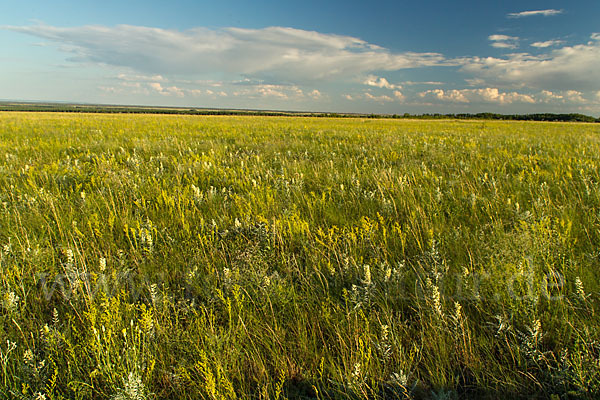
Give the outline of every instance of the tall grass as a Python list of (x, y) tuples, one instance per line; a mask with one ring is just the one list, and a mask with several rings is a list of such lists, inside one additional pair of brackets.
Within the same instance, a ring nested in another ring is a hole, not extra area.
[(431, 398), (488, 397), (593, 398), (600, 395), (598, 272), (600, 260), (600, 126), (587, 124), (369, 120), (289, 118), (90, 115), (3, 113), (0, 120), (0, 397), (30, 399), (136, 399)]

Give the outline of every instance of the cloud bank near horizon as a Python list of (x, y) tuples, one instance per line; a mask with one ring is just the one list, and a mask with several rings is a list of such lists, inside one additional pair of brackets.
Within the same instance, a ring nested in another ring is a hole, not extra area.
[[(552, 39), (530, 43), (538, 54), (523, 52), (506, 54), (502, 56), (475, 56), (451, 58), (436, 52), (393, 51), (355, 37), (284, 27), (249, 29), (233, 27), (214, 29), (199, 27), (183, 31), (129, 25), (103, 26), (58, 27), (41, 24), (30, 26), (5, 26), (0, 28), (41, 38), (56, 45), (61, 51), (70, 55), (68, 59), (71, 63), (104, 65), (119, 71), (112, 85), (97, 86), (102, 92), (116, 94), (132, 93), (177, 98), (199, 97), (238, 99), (272, 98), (282, 101), (307, 101), (331, 102), (334, 98), (383, 104), (455, 104), (460, 107), (469, 104), (570, 104), (580, 108), (586, 105), (600, 111), (600, 68), (600, 33), (593, 33), (586, 43), (568, 45), (562, 40)], [(460, 79), (453, 82), (428, 81), (416, 82), (405, 80), (403, 86), (385, 75), (410, 70), (424, 70), (428, 68), (442, 68), (462, 75), (467, 87), (460, 87)], [(490, 34), (487, 38), (493, 48), (502, 51), (515, 50), (525, 39), (503, 34)], [(537, 15), (547, 16), (559, 14), (561, 10), (540, 10), (514, 13), (515, 18)], [(324, 88), (336, 84), (342, 88), (337, 94), (329, 93)], [(431, 89), (423, 90), (422, 85), (435, 85)]]

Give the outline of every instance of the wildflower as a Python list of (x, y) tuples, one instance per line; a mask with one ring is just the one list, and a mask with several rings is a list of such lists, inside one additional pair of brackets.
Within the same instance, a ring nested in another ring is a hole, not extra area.
[(191, 284), (194, 280), (196, 276), (198, 269), (198, 267), (197, 266), (188, 272), (187, 277), (188, 283), (190, 283)]
[(400, 372), (396, 373), (395, 372), (390, 375), (390, 380), (395, 384), (399, 385), (403, 387), (406, 387), (408, 383), (408, 378), (406, 374), (401, 370), (398, 371)]
[(158, 293), (157, 284), (151, 284), (149, 290), (152, 303), (155, 307), (155, 305), (158, 299)]
[(583, 284), (583, 283), (578, 275), (575, 279), (575, 286), (577, 295), (579, 299), (584, 300), (586, 299), (586, 296)]
[(113, 400), (141, 400), (149, 398), (149, 396), (146, 392), (146, 389), (140, 377), (137, 373), (131, 372), (128, 375), (127, 379), (124, 379), (124, 388), (119, 390), (117, 395), (113, 397)]
[(11, 352), (16, 349), (17, 345), (16, 342), (13, 342), (9, 340), (7, 340), (7, 349), (6, 354), (10, 353)]
[(102, 257), (99, 260), (99, 267), (101, 272), (104, 272), (106, 268), (106, 258)]
[(223, 270), (224, 281), (226, 285), (230, 285), (231, 284), (232, 274), (230, 268), (225, 267)]
[(387, 282), (391, 279), (392, 273), (392, 268), (390, 266), (386, 266), (384, 273), (384, 281)]
[(439, 316), (443, 316), (442, 306), (441, 301), (441, 297), (438, 286), (434, 285), (432, 287), (432, 291), (431, 296), (434, 310)]
[(364, 267), (364, 273), (365, 277), (363, 281), (363, 283), (366, 285), (364, 286), (368, 286), (372, 284), (370, 268), (371, 267), (367, 264), (365, 264)]
[(23, 355), (23, 362), (28, 366), (29, 366), (33, 365), (34, 361), (34, 357), (33, 353), (30, 349), (26, 349)]
[(351, 382), (352, 384), (356, 384), (359, 383), (361, 374), (361, 366), (360, 362), (358, 362), (354, 364), (354, 368), (352, 373), (351, 376)]
[(155, 335), (155, 327), (153, 314), (152, 309), (149, 309), (144, 311), (140, 320), (140, 324), (142, 327), (143, 332), (151, 339), (153, 339)]
[(387, 361), (391, 355), (391, 345), (390, 345), (388, 340), (389, 332), (389, 326), (387, 325), (381, 325), (381, 332), (380, 343), (376, 345), (378, 349), (382, 354), (382, 358)]
[(542, 335), (542, 331), (541, 322), (539, 319), (535, 319), (533, 322), (531, 327), (529, 327), (530, 335), (531, 338), (533, 342), (537, 344)]
[(74, 254), (72, 250), (71, 249), (67, 249), (66, 251), (67, 263), (70, 267), (71, 266), (74, 264)]
[(194, 197), (198, 200), (202, 200), (203, 196), (203, 194), (201, 190), (196, 186), (192, 184), (191, 187), (192, 190), (194, 194)]
[(3, 296), (2, 303), (3, 308), (9, 312), (10, 313), (14, 313), (18, 311), (18, 309), (20, 297), (13, 292), (11, 291), (12, 292), (8, 292)]
[(145, 247), (148, 252), (152, 252), (153, 246), (153, 238), (151, 233), (148, 229), (142, 228), (140, 231), (140, 240), (141, 244)]
[(454, 313), (453, 318), (454, 322), (458, 324), (462, 318), (462, 307), (460, 303), (458, 302), (454, 302)]
[(266, 287), (270, 286), (271, 282), (271, 278), (270, 277), (265, 275), (263, 279), (263, 286)]
[(53, 308), (53, 311), (52, 316), (53, 314), (52, 321), (53, 325), (58, 325), (59, 321), (59, 317), (58, 310), (55, 308)]

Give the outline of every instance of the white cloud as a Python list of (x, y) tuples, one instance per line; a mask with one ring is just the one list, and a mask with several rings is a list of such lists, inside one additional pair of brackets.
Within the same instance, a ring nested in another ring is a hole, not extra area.
[(322, 93), (319, 90), (315, 89), (308, 94), (311, 98), (312, 98), (316, 100), (320, 99), (322, 97)]
[(341, 96), (343, 97), (343, 98), (347, 100), (352, 101), (354, 100), (354, 97), (352, 95), (348, 94), (345, 94)]
[(583, 93), (575, 90), (569, 90), (565, 92), (565, 96), (568, 101), (572, 103), (586, 103), (586, 100), (582, 97)]
[(509, 13), (508, 16), (510, 18), (519, 18), (533, 16), (551, 16), (558, 15), (563, 13), (563, 10), (550, 9), (547, 9), (543, 10), (538, 10), (526, 11), (514, 13)]
[(483, 78), (495, 85), (514, 85), (549, 90), (600, 90), (600, 40), (600, 36), (592, 35), (592, 40), (584, 44), (564, 47), (552, 50), (548, 53), (535, 56), (527, 53), (518, 53), (510, 54), (503, 58), (489, 57), (475, 57), (464, 60), (464, 64), (461, 70)]
[(225, 75), (254, 77), (271, 81), (282, 81), (295, 83), (335, 78), (350, 78), (373, 71), (393, 71), (408, 68), (449, 64), (442, 55), (435, 53), (394, 52), (354, 37), (322, 33), (283, 27), (271, 27), (259, 29), (224, 28), (220, 29), (198, 28), (182, 31), (126, 25), (112, 27), (102, 26), (58, 27), (44, 25), (30, 26), (16, 26), (3, 28), (40, 37), (59, 44), (61, 49), (75, 54), (71, 60), (97, 63), (130, 68), (143, 74), (158, 75), (183, 75), (200, 76), (218, 72)]
[(434, 99), (451, 102), (460, 103), (473, 103), (482, 102), (503, 104), (520, 103), (536, 103), (532, 96), (515, 92), (500, 92), (498, 88), (481, 88), (479, 89), (444, 90), (440, 89), (429, 90), (419, 93), (419, 97), (427, 99)]
[(402, 92), (398, 91), (400, 90), (395, 90), (393, 93), (396, 98), (401, 101), (402, 101), (406, 98), (405, 97)]
[(364, 92), (364, 98), (368, 100), (370, 100), (382, 103), (387, 102), (391, 102), (395, 100), (389, 96), (385, 95), (376, 96), (368, 92)]
[(431, 89), (433, 90), (428, 90), (424, 92), (419, 93), (420, 98), (429, 98), (433, 97), (439, 100), (464, 103), (468, 103), (469, 101), (465, 96), (460, 90), (449, 90), (445, 91), (442, 89)]
[(518, 43), (519, 37), (510, 36), (504, 35), (497, 34), (488, 36), (488, 38), (492, 43), (492, 47), (499, 48), (504, 48), (513, 49), (518, 47)]
[(264, 85), (262, 86), (257, 88), (258, 92), (259, 93), (264, 97), (276, 97), (282, 99), (288, 99), (288, 95), (282, 91), (277, 86), (273, 85)]
[(564, 41), (560, 40), (547, 40), (549, 41), (535, 42), (531, 44), (532, 47), (541, 48), (545, 48), (560, 45), (564, 43)]
[(498, 48), (502, 48), (513, 49), (517, 48), (517, 45), (515, 43), (501, 42), (494, 42), (490, 45), (493, 47)]
[(546, 90), (542, 90), (539, 96), (537, 96), (541, 99), (539, 100), (546, 103), (554, 101), (564, 101), (564, 96), (554, 92)]
[(298, 86), (292, 85), (283, 85), (261, 84), (252, 84), (244, 87), (232, 93), (236, 97), (246, 97), (251, 99), (266, 98), (272, 98), (282, 100), (296, 99), (304, 97), (304, 93)]
[(557, 91), (543, 90), (535, 94), (530, 94), (514, 92), (503, 92), (496, 88), (489, 88), (450, 90), (435, 89), (426, 91), (419, 93), (419, 97), (430, 101), (435, 100), (446, 102), (459, 103), (493, 103), (503, 105), (516, 103), (531, 104), (557, 104), (580, 105), (590, 103), (583, 97), (584, 93), (574, 90)]
[(164, 87), (158, 82), (153, 82), (149, 84), (149, 86), (158, 93), (165, 96), (170, 96), (185, 97), (185, 90), (176, 86)]
[(558, 92), (554, 92), (547, 90), (542, 90), (536, 97), (540, 102), (544, 103), (567, 104), (576, 105), (580, 105), (589, 103), (589, 101), (584, 98), (584, 94), (582, 92), (574, 90), (569, 90)]
[(509, 36), (505, 35), (495, 34), (496, 35), (492, 35), (488, 36), (488, 39), (492, 41), (501, 41), (516, 40), (520, 39), (517, 37)]
[(365, 80), (363, 83), (366, 85), (376, 87), (389, 89), (393, 90), (395, 89), (399, 89), (403, 88), (399, 85), (392, 84), (387, 81), (387, 79), (373, 75), (369, 75)]

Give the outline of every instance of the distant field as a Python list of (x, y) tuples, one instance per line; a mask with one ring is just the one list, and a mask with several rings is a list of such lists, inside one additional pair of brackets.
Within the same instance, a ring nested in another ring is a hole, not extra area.
[(594, 398), (600, 396), (600, 310), (598, 305), (600, 257), (600, 124), (468, 121), (431, 121), (273, 117), (0, 113), (0, 399), (131, 399), (436, 398), (440, 399), (513, 397)]

